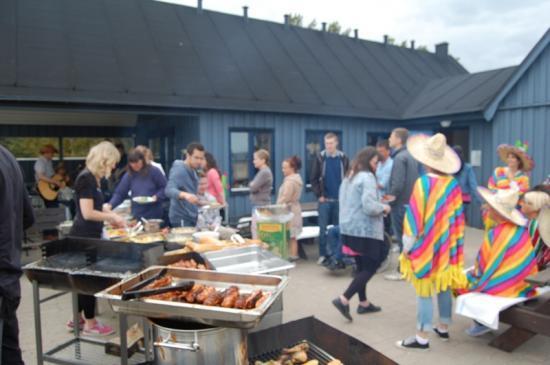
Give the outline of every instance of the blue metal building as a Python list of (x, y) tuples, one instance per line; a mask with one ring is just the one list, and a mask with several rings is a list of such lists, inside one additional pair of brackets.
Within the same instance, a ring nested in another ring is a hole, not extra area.
[[(249, 212), (246, 183), (254, 175), (250, 157), (255, 148), (264, 147), (271, 150), (276, 189), (283, 180), (279, 165), (285, 157), (297, 154), (307, 163), (318, 149), (324, 133), (331, 131), (340, 135), (343, 150), (350, 156), (367, 144), (387, 136), (393, 127), (404, 126), (416, 132), (444, 131), (451, 143), (460, 144), (480, 162), (476, 170), (480, 182), (485, 181), (496, 164), (495, 145), (520, 138), (530, 140), (538, 164), (532, 178), (536, 181), (550, 171), (550, 162), (542, 142), (549, 133), (547, 126), (549, 89), (548, 32), (520, 66), (472, 74), (468, 73), (448, 52), (448, 43), (437, 44), (435, 53), (370, 41), (318, 31), (290, 26), (287, 17), (283, 24), (264, 21), (149, 0), (123, 0), (109, 3), (108, 8), (99, 0), (61, 2), (54, 0), (4, 0), (0, 5), (0, 138), (58, 137), (60, 146), (70, 146), (71, 139), (94, 137), (120, 138), (151, 146), (166, 169), (190, 140), (200, 140), (214, 155), (231, 183), (229, 202), (231, 215), (234, 219)], [(31, 177), (32, 159), (20, 159)], [(476, 207), (472, 207), (471, 222), (475, 221)], [(312, 200), (312, 194), (306, 193), (303, 201)], [(74, 161), (82, 161), (82, 156), (71, 156)], [(302, 173), (307, 180), (307, 167)]]

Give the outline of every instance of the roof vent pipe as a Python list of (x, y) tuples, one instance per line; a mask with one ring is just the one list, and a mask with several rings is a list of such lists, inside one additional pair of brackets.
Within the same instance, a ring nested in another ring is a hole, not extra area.
[(290, 16), (289, 14), (285, 14), (284, 17), (284, 23), (286, 27), (289, 27), (290, 23)]
[(322, 22), (322, 31), (325, 32), (327, 31), (327, 24), (326, 22)]
[(359, 38), (359, 34), (358, 29), (354, 29), (354, 38), (357, 39)]
[(435, 54), (440, 57), (447, 57), (448, 55), (448, 50), (449, 44), (446, 42), (442, 42), (444, 43), (436, 44), (435, 47)]
[(197, 0), (197, 11), (198, 13), (202, 13), (203, 7), (203, 1), (201, 0)]
[(243, 17), (245, 22), (249, 21), (248, 20), (248, 6), (243, 6)]
[(383, 37), (384, 39), (384, 45), (387, 45), (388, 43), (389, 37), (388, 35), (384, 35)]
[(410, 48), (413, 49), (415, 49), (415, 40), (411, 40), (411, 44)]

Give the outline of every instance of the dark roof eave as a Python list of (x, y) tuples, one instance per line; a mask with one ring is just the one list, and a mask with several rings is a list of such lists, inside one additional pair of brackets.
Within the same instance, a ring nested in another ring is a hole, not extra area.
[[(76, 104), (99, 107), (104, 106), (111, 108), (118, 105), (126, 107), (143, 108), (199, 110), (222, 110), (256, 112), (268, 112), (275, 113), (316, 115), (393, 120), (399, 119), (398, 115), (390, 114), (384, 111), (346, 108), (327, 105), (323, 106), (302, 104), (284, 104), (260, 101), (252, 102), (247, 100), (220, 98), (215, 99), (207, 98), (188, 97), (180, 95), (157, 95), (155, 101), (151, 99), (150, 95), (134, 93), (117, 93), (115, 98), (100, 91), (78, 91), (79, 95), (74, 95), (63, 90), (47, 89), (48, 96), (37, 97), (34, 89), (21, 87), (13, 88), (0, 87), (0, 102), (31, 103), (52, 103), (70, 105)], [(141, 97), (145, 100), (138, 102), (134, 100)], [(187, 99), (184, 104), (181, 99)]]

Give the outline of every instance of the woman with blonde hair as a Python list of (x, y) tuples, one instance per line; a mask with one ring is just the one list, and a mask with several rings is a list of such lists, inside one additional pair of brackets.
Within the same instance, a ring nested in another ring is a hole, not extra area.
[[(86, 159), (86, 167), (77, 177), (74, 184), (76, 207), (76, 215), (70, 232), (71, 236), (94, 238), (101, 238), (104, 221), (116, 226), (124, 226), (125, 222), (122, 217), (111, 211), (103, 211), (104, 198), (100, 188), (100, 179), (108, 178), (120, 159), (120, 153), (112, 143), (105, 141), (91, 148)], [(110, 326), (102, 324), (95, 319), (95, 296), (78, 294), (78, 300), (79, 311), (83, 312), (83, 317), (78, 325), (82, 327), (84, 334), (106, 336), (115, 332)], [(72, 320), (67, 323), (67, 327), (72, 331), (75, 325)]]
[(550, 266), (550, 185), (542, 184), (535, 187), (524, 195), (522, 202), (520, 203), (522, 212), (529, 220), (528, 228), (534, 249), (535, 260), (539, 271), (544, 269)]

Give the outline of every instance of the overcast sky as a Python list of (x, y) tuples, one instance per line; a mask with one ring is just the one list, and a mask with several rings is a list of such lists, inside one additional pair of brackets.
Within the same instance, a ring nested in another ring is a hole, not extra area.
[[(538, 40), (550, 26), (550, 1), (546, 0), (385, 0), (381, 1), (365, 0), (340, 0), (336, 1), (318, 0), (203, 0), (203, 8), (233, 14), (242, 14), (242, 6), (249, 5), (249, 16), (254, 18), (282, 22), (285, 13), (298, 13), (303, 15), (305, 25), (314, 18), (319, 23), (337, 21), (345, 28), (358, 28), (360, 38), (381, 41), (385, 33), (393, 37), (398, 42), (414, 39), (417, 45), (425, 45), (433, 52), (434, 44), (446, 41), (450, 44), (450, 53), (457, 58), (468, 71), (474, 72), (510, 66), (519, 64)], [(196, 6), (197, 0), (161, 0), (164, 1)]]

